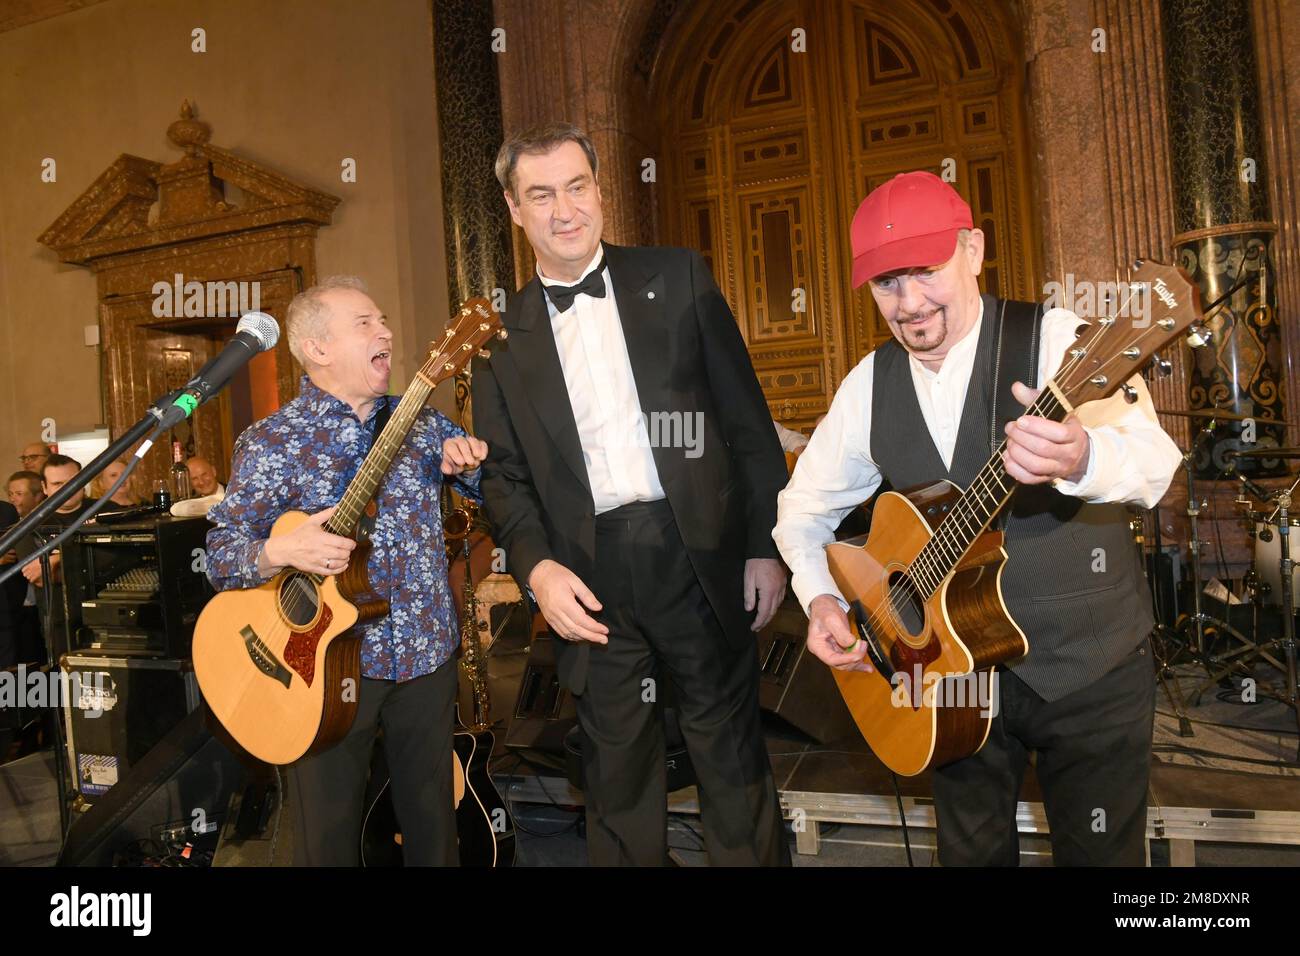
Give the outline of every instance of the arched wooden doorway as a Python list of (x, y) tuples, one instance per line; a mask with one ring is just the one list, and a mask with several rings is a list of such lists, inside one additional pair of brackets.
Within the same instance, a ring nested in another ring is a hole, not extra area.
[(653, 94), (661, 136), (663, 241), (701, 249), (735, 312), (775, 419), (806, 430), (826, 408), (840, 380), (857, 361), (890, 334), (866, 289), (850, 289), (848, 236), (852, 214), (865, 193), (898, 172), (921, 168), (945, 175), (972, 206), (977, 224), (988, 236), (982, 284), (988, 292), (1035, 299), (1041, 284), (1026, 158), (1028, 152), (1018, 27), (1001, 4), (945, 0), (842, 0), (735, 0), (700, 4), (673, 19), (654, 70)]

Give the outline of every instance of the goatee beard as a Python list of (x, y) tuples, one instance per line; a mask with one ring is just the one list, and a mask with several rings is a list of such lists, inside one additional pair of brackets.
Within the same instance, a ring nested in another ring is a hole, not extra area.
[(928, 352), (940, 346), (947, 339), (946, 311), (940, 308), (927, 315), (926, 319), (932, 318), (935, 314), (940, 316), (939, 327), (931, 332), (925, 332), (910, 334), (908, 322), (916, 318), (904, 319), (900, 324), (904, 341), (909, 349), (916, 352)]

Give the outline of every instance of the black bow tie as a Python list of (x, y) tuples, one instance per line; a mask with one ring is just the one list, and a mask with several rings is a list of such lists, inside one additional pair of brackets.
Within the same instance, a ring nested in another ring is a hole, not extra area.
[(560, 314), (569, 310), (577, 294), (585, 294), (602, 299), (607, 294), (603, 274), (606, 264), (603, 256), (600, 263), (584, 278), (576, 284), (567, 286), (561, 285), (543, 284), (544, 291)]

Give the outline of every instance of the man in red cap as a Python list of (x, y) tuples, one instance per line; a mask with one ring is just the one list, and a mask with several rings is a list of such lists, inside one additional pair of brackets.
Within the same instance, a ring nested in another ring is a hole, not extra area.
[(808, 649), (831, 667), (866, 670), (865, 649), (849, 629), (846, 604), (829, 573), (824, 550), (841, 519), (887, 483), (898, 490), (946, 479), (966, 488), (1006, 436), (1005, 470), (1022, 484), (1004, 518), (1008, 561), (1002, 574), (1003, 601), (1028, 638), (1030, 653), (1000, 670), (990, 736), (977, 754), (933, 770), (940, 862), (945, 865), (1015, 865), (1019, 858), (1015, 807), (1031, 751), (1050, 825), (1054, 859), (1058, 865), (1143, 864), (1154, 689), (1146, 638), (1153, 624), (1148, 590), (1128, 530), (1126, 505), (1153, 506), (1166, 490), (1181, 456), (1160, 427), (1141, 377), (1133, 377), (1134, 404), (1119, 396), (1082, 406), (1062, 423), (1022, 414), (1060, 365), (1082, 320), (1072, 312), (980, 295), (984, 237), (957, 191), (929, 172), (896, 175), (865, 198), (852, 223), (853, 285), (866, 283), (895, 338), (870, 354), (846, 377), (780, 497), (774, 538), (792, 572), (792, 587), (809, 616)]

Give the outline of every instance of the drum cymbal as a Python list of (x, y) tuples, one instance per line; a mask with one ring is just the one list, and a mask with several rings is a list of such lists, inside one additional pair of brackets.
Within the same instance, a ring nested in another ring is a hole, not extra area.
[(1244, 415), (1224, 410), (1210, 409), (1186, 410), (1156, 409), (1157, 413), (1176, 416), (1203, 419), (1215, 419), (1221, 421), (1243, 421), (1252, 420), (1261, 425), (1286, 425), (1290, 422), (1286, 420)]
[(1270, 459), (1300, 459), (1300, 447), (1279, 447), (1275, 448), (1265, 447), (1246, 450), (1239, 450), (1227, 453), (1232, 457), (1240, 457)]

